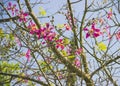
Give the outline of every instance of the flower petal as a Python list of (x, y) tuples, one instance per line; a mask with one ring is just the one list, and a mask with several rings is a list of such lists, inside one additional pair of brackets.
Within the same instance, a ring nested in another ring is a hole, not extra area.
[(26, 57), (29, 62), (30, 56), (30, 49), (28, 49), (26, 53)]
[(11, 8), (12, 3), (10, 2), (8, 4)]
[(97, 28), (93, 29), (95, 32), (100, 32), (100, 29), (95, 29)]
[(87, 31), (88, 31), (88, 28), (85, 28), (82, 30)]
[(93, 37), (97, 37), (101, 34), (98, 33), (93, 33)]
[(86, 37), (87, 39), (90, 35), (88, 32), (86, 35)]

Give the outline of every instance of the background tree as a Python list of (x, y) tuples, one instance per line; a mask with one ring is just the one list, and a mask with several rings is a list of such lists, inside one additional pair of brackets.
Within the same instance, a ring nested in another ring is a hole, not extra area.
[(119, 73), (120, 69), (119, 67), (120, 63), (120, 30), (119, 28), (120, 24), (119, 19), (120, 15), (120, 8), (119, 4), (120, 4), (119, 0), (47, 0), (15, 0), (0, 0), (0, 11), (1, 9), (0, 16), (0, 84), (7, 86), (24, 85), (35, 86), (33, 85), (40, 86), (80, 86), (84, 85), (89, 86), (97, 86), (95, 85), (103, 86), (108, 86), (112, 85), (116, 86), (120, 85)]

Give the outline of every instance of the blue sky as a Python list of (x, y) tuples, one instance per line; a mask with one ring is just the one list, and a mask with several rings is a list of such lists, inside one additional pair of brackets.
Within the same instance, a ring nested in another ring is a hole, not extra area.
[[(47, 16), (51, 15), (57, 12), (62, 6), (66, 5), (66, 0), (44, 0), (46, 1), (42, 0), (45, 4), (36, 5), (33, 9), (34, 13), (38, 16), (41, 17), (39, 14), (39, 7), (43, 7), (47, 12)], [(72, 5), (73, 10), (74, 12), (74, 16), (80, 20), (80, 22), (83, 15), (84, 9), (84, 0), (83, 1), (74, 5)], [(66, 22), (65, 18), (66, 17), (60, 14), (55, 14), (54, 17), (55, 21), (54, 24), (56, 25), (60, 23), (60, 24), (64, 24)], [(90, 16), (92, 17), (90, 19), (97, 17), (97, 15), (101, 15), (106, 13), (105, 12), (103, 9), (103, 11), (99, 11), (99, 14), (98, 12), (96, 13), (88, 13), (86, 18)], [(118, 42), (110, 49), (109, 50), (109, 55), (118, 49), (120, 49), (120, 42)], [(40, 18), (40, 22), (45, 23), (50, 21), (50, 19), (48, 18)], [(88, 54), (88, 58), (89, 62), (92, 60), (93, 60), (92, 62), (94, 63), (93, 57), (92, 59), (91, 56)], [(88, 43), (92, 44), (91, 41), (91, 39), (89, 38), (87, 39), (86, 39)], [(115, 27), (111, 29), (111, 33), (117, 28)], [(112, 44), (116, 41), (115, 36), (112, 41)], [(91, 53), (92, 51), (86, 44), (85, 47), (90, 50)], [(96, 39), (99, 41), (101, 41), (101, 37), (100, 37)], [(110, 25), (114, 24), (110, 21), (108, 21)], [(109, 41), (106, 41), (103, 43), (108, 44)], [(70, 33), (66, 33), (66, 35), (70, 35), (71, 37), (71, 34)], [(116, 9), (114, 7), (113, 11), (115, 11), (117, 13)], [(103, 0), (97, 0), (95, 1), (99, 1), (99, 3)], [(67, 11), (64, 10), (59, 10), (65, 12)], [(1, 28), (3, 24), (0, 24), (0, 26)], [(117, 16), (119, 20), (120, 16)], [(95, 65), (97, 69), (97, 64), (95, 64)], [(73, 1), (78, 1), (76, 0), (70, 0)], [(114, 65), (117, 67), (118, 67), (118, 65)], [(21, 0), (22, 3), (24, 0)], [(106, 9), (107, 11), (110, 9)], [(118, 72), (117, 76), (119, 74)], [(96, 78), (96, 77), (97, 76), (93, 77)], [(94, 42), (93, 39), (92, 41)], [(34, 0), (36, 1), (38, 0)], [(118, 82), (120, 82), (119, 80)], [(90, 4), (90, 1), (89, 2)]]

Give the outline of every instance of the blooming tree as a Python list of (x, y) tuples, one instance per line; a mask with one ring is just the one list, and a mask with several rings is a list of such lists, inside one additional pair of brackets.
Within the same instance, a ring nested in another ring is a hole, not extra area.
[(112, 85), (116, 86), (120, 85), (120, 67), (119, 69), (120, 63), (120, 24), (119, 20), (120, 14), (120, 0), (47, 0), (5, 0), (0, 2), (0, 10), (4, 11), (0, 16), (0, 85), (11, 86), (19, 85), (28, 86), (87, 86), (108, 86)]

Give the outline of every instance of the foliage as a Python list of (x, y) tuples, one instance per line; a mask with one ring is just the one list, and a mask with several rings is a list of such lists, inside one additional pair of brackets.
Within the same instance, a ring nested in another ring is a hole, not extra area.
[(4, 10), (4, 15), (0, 14), (0, 84), (5, 86), (16, 85), (22, 85), (35, 86), (40, 85), (47, 86), (78, 86), (83, 85), (90, 86), (94, 86), (98, 85), (103, 86), (103, 85), (108, 86), (112, 85), (116, 86), (120, 85), (118, 76), (120, 68), (118, 67), (120, 63), (120, 30), (119, 26), (120, 26), (119, 18), (120, 10), (119, 8), (120, 2), (119, 0), (81, 0), (75, 1), (69, 0), (63, 1), (65, 0), (54, 0), (58, 2), (55, 4), (50, 4), (55, 1), (45, 1), (39, 0), (35, 1), (29, 0), (12, 0), (5, 3), (0, 2), (0, 10)]

